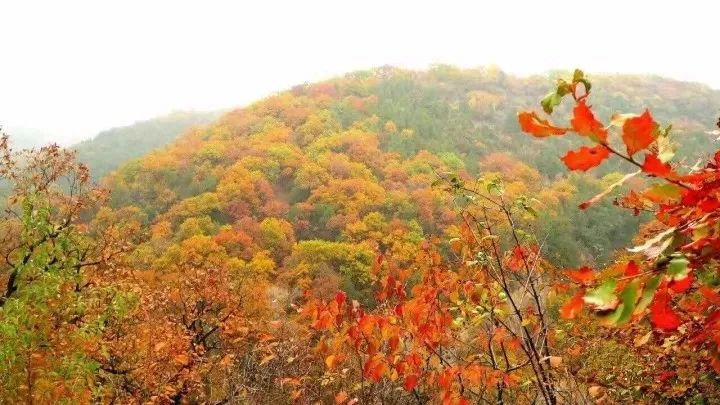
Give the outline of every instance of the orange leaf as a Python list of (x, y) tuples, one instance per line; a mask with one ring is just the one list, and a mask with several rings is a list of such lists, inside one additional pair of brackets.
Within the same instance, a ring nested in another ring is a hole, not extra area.
[(642, 166), (642, 171), (648, 174), (660, 177), (665, 177), (672, 173), (672, 169), (670, 165), (662, 162), (655, 154), (649, 154), (645, 156), (645, 160)]
[(183, 354), (178, 354), (173, 357), (173, 361), (178, 364), (183, 366), (189, 364), (190, 360), (189, 356), (187, 354), (181, 353)]
[(609, 152), (605, 146), (601, 145), (598, 145), (594, 147), (581, 146), (577, 151), (570, 151), (563, 157), (561, 159), (570, 170), (580, 170), (585, 171), (599, 165), (604, 160), (608, 158)]
[(635, 153), (648, 147), (655, 139), (653, 134), (656, 126), (656, 124), (647, 109), (643, 114), (638, 117), (629, 118), (624, 122), (622, 130), (622, 138), (626, 146), (629, 157), (635, 154)]
[(578, 103), (577, 104), (573, 111), (573, 117), (570, 122), (573, 128), (580, 135), (589, 137), (594, 140), (604, 143), (607, 141), (607, 131), (602, 124), (602, 123), (595, 119), (592, 111), (583, 100)]
[(371, 315), (363, 314), (360, 318), (358, 322), (359, 327), (362, 332), (366, 335), (371, 335), (373, 332), (375, 324), (375, 318)]
[(522, 112), (518, 114), (518, 118), (522, 131), (530, 134), (536, 137), (545, 137), (553, 135), (564, 135), (567, 131), (566, 129), (553, 126), (549, 121), (540, 119), (535, 112)]
[(381, 379), (387, 368), (386, 364), (382, 360), (382, 359), (376, 356), (368, 361), (364, 367), (364, 371), (365, 375), (375, 382), (377, 382)]
[(516, 272), (521, 270), (529, 256), (528, 252), (521, 246), (515, 246), (510, 254), (506, 257), (505, 262), (509, 269)]
[(335, 355), (330, 355), (326, 357), (325, 362), (327, 368), (331, 370), (333, 369), (335, 365), (335, 361), (336, 357)]
[(341, 404), (345, 402), (348, 398), (348, 394), (344, 391), (341, 391), (337, 393), (335, 397), (335, 403), (337, 404)]
[(561, 317), (564, 319), (574, 319), (580, 312), (584, 306), (584, 302), (583, 298), (585, 291), (581, 290), (562, 306), (560, 310)]
[(595, 274), (592, 269), (586, 266), (584, 266), (579, 269), (575, 271), (571, 270), (564, 273), (572, 280), (579, 284), (585, 285), (591, 283), (595, 278)]
[(333, 320), (333, 315), (329, 311), (325, 310), (320, 313), (318, 318), (313, 325), (314, 328), (321, 330), (329, 328), (332, 324)]

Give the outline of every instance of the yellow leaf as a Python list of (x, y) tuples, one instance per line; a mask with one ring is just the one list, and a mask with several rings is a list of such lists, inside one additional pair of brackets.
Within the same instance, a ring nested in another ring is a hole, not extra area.
[(335, 357), (335, 355), (330, 355), (326, 357), (325, 362), (327, 368), (329, 369), (333, 369), (334, 365)]
[(649, 340), (652, 334), (652, 332), (648, 332), (648, 333), (641, 337), (635, 339), (634, 341), (634, 345), (635, 347), (639, 347), (647, 343)]
[(263, 358), (261, 360), (259, 364), (261, 366), (265, 365), (276, 357), (276, 356), (272, 354), (267, 356), (266, 356)]

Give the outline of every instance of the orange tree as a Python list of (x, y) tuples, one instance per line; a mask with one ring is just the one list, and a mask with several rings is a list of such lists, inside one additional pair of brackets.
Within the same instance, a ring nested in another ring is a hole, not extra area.
[(720, 304), (718, 266), (720, 255), (720, 170), (720, 151), (715, 153), (706, 163), (688, 167), (672, 161), (675, 149), (670, 137), (671, 127), (658, 125), (648, 110), (640, 114), (614, 114), (608, 126), (597, 119), (589, 102), (591, 84), (580, 70), (576, 70), (571, 81), (558, 80), (556, 88), (541, 101), (542, 109), (549, 115), (564, 99), (570, 99), (574, 104), (568, 125), (558, 127), (534, 112), (520, 112), (518, 118), (522, 130), (535, 137), (544, 138), (575, 134), (589, 144), (566, 153), (561, 159), (570, 170), (586, 171), (599, 166), (609, 158), (621, 159), (636, 169), (598, 195), (580, 205), (580, 209), (587, 209), (635, 176), (645, 176), (650, 185), (643, 190), (633, 190), (615, 200), (615, 204), (638, 213), (647, 212), (653, 215), (653, 222), (644, 227), (639, 245), (629, 249), (626, 258), (607, 269), (597, 272), (587, 267), (565, 272), (568, 279), (578, 287), (574, 296), (562, 306), (561, 315), (568, 319), (576, 318), (585, 306), (605, 324), (620, 325), (647, 318), (656, 335), (667, 337), (665, 342), (695, 351), (703, 358), (705, 363), (720, 372)]

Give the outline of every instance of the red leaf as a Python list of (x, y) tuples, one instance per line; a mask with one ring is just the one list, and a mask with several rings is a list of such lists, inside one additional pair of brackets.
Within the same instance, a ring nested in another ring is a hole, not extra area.
[(704, 286), (699, 288), (699, 292), (702, 294), (705, 299), (711, 303), (718, 305), (720, 305), (720, 294), (719, 294), (710, 288), (706, 286)]
[(438, 383), (444, 390), (448, 390), (450, 387), (452, 379), (452, 373), (451, 371), (446, 369), (445, 371), (441, 373), (438, 377)]
[(524, 266), (525, 260), (527, 260), (529, 256), (523, 247), (519, 246), (515, 246), (512, 251), (511, 255), (507, 256), (505, 262), (509, 269), (516, 272), (521, 270)]
[(560, 310), (561, 317), (564, 319), (573, 319), (581, 312), (584, 305), (583, 297), (585, 293), (584, 290), (581, 290), (561, 307)]
[(565, 273), (570, 279), (579, 284), (585, 285), (591, 283), (595, 278), (595, 274), (592, 269), (586, 266), (579, 268), (581, 269), (566, 271)]
[(573, 117), (570, 122), (574, 130), (583, 136), (587, 136), (594, 140), (604, 143), (607, 141), (607, 131), (602, 124), (602, 123), (596, 120), (591, 109), (586, 104), (584, 100), (577, 103), (577, 104), (573, 111)]
[(540, 119), (535, 112), (522, 112), (518, 114), (518, 120), (523, 131), (537, 137), (545, 137), (553, 135), (564, 135), (567, 131), (566, 129), (553, 126), (549, 121)]
[(639, 274), (640, 273), (638, 265), (633, 261), (631, 261), (627, 263), (624, 274), (629, 277), (635, 276)]
[(691, 286), (694, 278), (691, 272), (686, 277), (680, 280), (674, 280), (669, 283), (669, 288), (673, 290), (674, 292), (678, 293), (682, 293), (688, 290)]
[(719, 207), (720, 209), (720, 201), (716, 198), (709, 197), (704, 199), (698, 204), (698, 208), (702, 211), (706, 213), (710, 213), (716, 211)]
[(667, 382), (667, 380), (668, 380), (676, 375), (676, 372), (667, 370), (664, 371), (660, 373), (658, 378), (661, 384), (662, 383), (663, 384)]
[(594, 147), (581, 146), (577, 151), (570, 151), (563, 157), (561, 159), (570, 170), (580, 170), (585, 171), (598, 165), (609, 156), (609, 151), (604, 145), (598, 145)]
[(418, 376), (415, 374), (411, 374), (406, 377), (404, 381), (404, 387), (406, 391), (412, 391), (417, 385), (418, 380)]
[(664, 331), (673, 331), (677, 329), (681, 323), (681, 321), (679, 317), (670, 306), (670, 296), (665, 287), (657, 292), (650, 307), (651, 317), (650, 319), (653, 326)]
[(672, 169), (670, 165), (665, 163), (662, 163), (658, 157), (654, 154), (649, 154), (645, 156), (645, 161), (641, 167), (642, 171), (648, 174), (660, 177), (665, 177), (672, 173)]
[(340, 291), (336, 294), (335, 299), (336, 303), (337, 301), (338, 307), (342, 307), (343, 304), (346, 300), (346, 295), (344, 292)]
[(622, 132), (622, 138), (626, 146), (629, 157), (635, 154), (635, 153), (648, 147), (655, 139), (653, 135), (656, 125), (648, 110), (646, 110), (641, 116), (628, 119), (624, 122)]

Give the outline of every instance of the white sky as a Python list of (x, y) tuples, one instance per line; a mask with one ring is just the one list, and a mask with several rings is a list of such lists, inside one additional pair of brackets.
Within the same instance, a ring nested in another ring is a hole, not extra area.
[(720, 89), (720, 59), (717, 46), (720, 35), (720, 5), (712, 0), (656, 1), (623, 0), (585, 1), (374, 1), (191, 1), (54, 1), (0, 0), (0, 125), (33, 128), (51, 132), (62, 144), (91, 136), (101, 130), (180, 109), (215, 109), (239, 106), (295, 84), (317, 80), (354, 70), (387, 64), (421, 68), (440, 61), (465, 67), (495, 63), (508, 72), (521, 73), (541, 72), (553, 68), (582, 68), (588, 72), (654, 73), (685, 80), (700, 81)]

